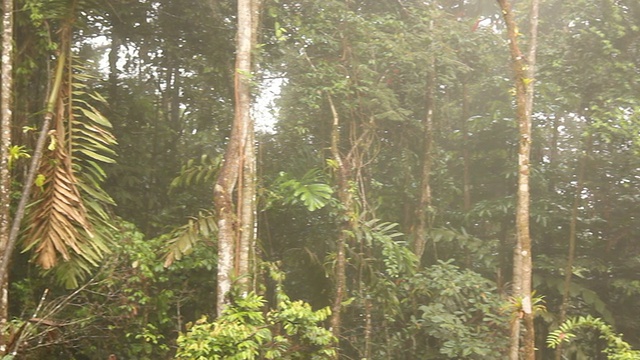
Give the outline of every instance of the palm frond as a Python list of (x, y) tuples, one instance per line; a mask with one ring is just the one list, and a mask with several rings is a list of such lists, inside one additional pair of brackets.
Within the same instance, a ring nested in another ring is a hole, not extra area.
[(199, 161), (190, 158), (181, 168), (180, 173), (177, 177), (173, 179), (170, 185), (170, 190), (180, 187), (184, 187), (194, 185), (213, 182), (216, 177), (222, 161), (222, 156), (210, 157), (205, 154), (200, 157)]
[(92, 237), (92, 226), (88, 220), (86, 210), (76, 184), (76, 179), (68, 161), (68, 156), (63, 146), (56, 146), (42, 166), (41, 173), (45, 179), (39, 198), (40, 202), (34, 208), (30, 216), (31, 220), (25, 242), (26, 249), (34, 249), (36, 261), (43, 269), (50, 269), (58, 263), (60, 256), (65, 261), (71, 260), (70, 248), (77, 254), (82, 254), (82, 242)]
[(201, 212), (197, 218), (190, 219), (188, 223), (175, 230), (172, 234), (172, 238), (168, 242), (166, 250), (164, 266), (169, 267), (174, 261), (179, 260), (185, 255), (189, 254), (201, 239), (210, 239), (217, 235), (217, 229), (216, 218), (212, 213), (206, 212)]
[[(79, 97), (89, 97), (95, 100), (105, 100), (96, 93), (90, 93), (75, 89), (74, 94), (73, 105), (74, 116), (71, 124), (71, 135), (73, 162), (77, 167), (77, 171), (80, 175), (78, 185), (82, 191), (83, 196), (86, 200), (90, 199), (104, 204), (115, 205), (114, 200), (100, 187), (106, 178), (106, 174), (99, 163), (115, 163), (116, 152), (112, 149), (117, 143), (116, 139), (110, 132), (111, 124), (98, 109)], [(99, 214), (104, 212), (93, 206)]]
[(44, 156), (40, 171), (40, 178), (45, 179), (35, 197), (30, 214), (29, 227), (24, 238), (25, 250), (33, 250), (35, 262), (46, 270), (56, 267), (56, 277), (67, 286), (72, 286), (99, 264), (104, 254), (109, 252), (110, 233), (108, 224), (109, 216), (104, 206), (113, 205), (115, 201), (100, 187), (107, 175), (100, 164), (116, 162), (113, 147), (117, 142), (110, 132), (111, 124), (90, 101), (105, 101), (100, 95), (86, 91), (86, 86), (80, 81), (88, 79), (79, 65), (68, 70), (74, 75), (70, 77), (72, 84), (68, 83), (61, 88), (60, 99), (55, 109), (56, 121), (51, 135), (52, 142)]

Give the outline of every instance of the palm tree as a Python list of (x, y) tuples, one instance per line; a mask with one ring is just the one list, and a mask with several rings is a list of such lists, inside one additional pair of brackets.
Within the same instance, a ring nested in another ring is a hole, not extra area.
[(54, 73), (49, 80), (50, 86), (43, 121), (13, 220), (11, 228), (0, 259), (0, 280), (7, 275), (12, 253), (16, 245), (28, 203), (32, 204), (28, 210), (26, 233), (23, 240), (26, 248), (32, 250), (35, 262), (46, 271), (58, 265), (59, 280), (72, 287), (96, 265), (107, 250), (108, 232), (105, 227), (108, 217), (102, 206), (113, 203), (112, 199), (99, 187), (106, 175), (99, 164), (113, 162), (115, 138), (109, 133), (110, 124), (90, 102), (105, 102), (100, 95), (85, 91), (82, 82), (88, 78), (82, 74), (82, 67), (75, 61), (71, 47), (76, 14), (95, 5), (87, 2), (60, 0), (47, 2), (40, 10), (51, 23), (59, 26), (57, 45), (58, 57)]

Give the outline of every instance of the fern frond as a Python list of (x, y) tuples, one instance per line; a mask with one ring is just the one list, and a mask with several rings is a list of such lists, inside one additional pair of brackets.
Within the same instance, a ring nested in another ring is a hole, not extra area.
[(601, 319), (589, 315), (568, 319), (556, 330), (550, 333), (547, 338), (547, 346), (551, 348), (555, 348), (561, 343), (577, 337), (576, 332), (583, 330), (590, 330), (599, 333), (599, 337), (607, 343), (607, 347), (601, 352), (607, 355), (607, 359), (618, 360), (631, 360), (640, 358), (640, 351), (632, 349), (630, 345), (622, 339), (621, 335), (617, 334), (610, 325)]

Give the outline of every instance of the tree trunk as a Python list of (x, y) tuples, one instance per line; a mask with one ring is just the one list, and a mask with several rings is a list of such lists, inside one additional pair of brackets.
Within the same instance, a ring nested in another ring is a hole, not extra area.
[(238, 190), (238, 217), (240, 220), (240, 232), (237, 238), (235, 270), (239, 276), (238, 281), (239, 290), (246, 295), (251, 289), (251, 256), (255, 241), (255, 237), (256, 189), (256, 173), (255, 152), (253, 128), (253, 123), (250, 123), (249, 129), (245, 146), (243, 163), (242, 168), (241, 185)]
[(342, 304), (346, 290), (346, 256), (348, 231), (350, 227), (349, 220), (349, 213), (352, 206), (352, 196), (349, 190), (349, 185), (350, 171), (343, 159), (339, 149), (340, 135), (340, 118), (331, 96), (327, 92), (327, 97), (330, 107), (332, 115), (331, 140), (331, 154), (333, 159), (337, 165), (338, 198), (343, 208), (344, 213), (340, 222), (338, 229), (338, 237), (336, 243), (335, 278), (335, 286), (333, 303), (331, 308), (332, 312), (330, 320), (331, 329), (334, 336), (339, 340), (341, 332), (341, 314)]
[[(416, 219), (417, 223), (414, 232), (413, 249), (420, 265), (426, 247), (427, 239), (427, 231), (430, 225), (431, 207), (431, 184), (430, 179), (432, 164), (432, 158), (434, 135), (433, 137), (434, 130), (433, 121), (435, 106), (434, 90), (435, 84), (435, 59), (432, 55), (428, 65), (425, 95), (425, 115), (422, 122), (423, 128), (422, 150), (421, 181), (419, 199), (416, 212)], [(432, 21), (429, 28), (433, 28), (433, 23)]]
[[(585, 151), (579, 161), (578, 171), (574, 196), (574, 199), (571, 210), (571, 215), (569, 227), (568, 245), (567, 262), (565, 266), (565, 273), (562, 296), (562, 301), (560, 307), (559, 322), (561, 325), (565, 321), (570, 298), (570, 294), (569, 290), (571, 285), (573, 269), (573, 265), (575, 258), (575, 254), (577, 235), (577, 222), (584, 183), (585, 171), (591, 146), (591, 135), (588, 135)], [(556, 360), (562, 360), (563, 343), (562, 342), (557, 345), (555, 356)]]
[[(524, 321), (524, 360), (535, 360), (535, 339), (531, 293), (532, 293), (532, 265), (531, 242), (529, 223), (530, 192), (529, 187), (531, 140), (531, 119), (533, 100), (533, 91), (535, 59), (537, 43), (538, 0), (532, 0), (532, 7), (530, 16), (531, 24), (530, 46), (527, 60), (518, 47), (518, 29), (509, 0), (498, 0), (507, 28), (510, 52), (515, 79), (517, 114), (517, 119), (519, 126), (518, 179), (516, 221), (517, 246), (514, 256), (514, 274), (521, 273), (521, 279), (514, 279), (514, 296), (521, 301), (521, 315)], [(512, 325), (510, 359), (518, 360), (519, 332), (517, 320)]]
[[(4, 254), (8, 251), (10, 225), (11, 177), (9, 166), (9, 149), (12, 143), (11, 128), (12, 121), (13, 71), (13, 0), (4, 0), (3, 4), (2, 35), (2, 62), (1, 69), (0, 116), (0, 257), (4, 258)], [(0, 328), (3, 328), (8, 320), (8, 277), (5, 272), (0, 279)], [(0, 340), (0, 353), (4, 353), (6, 344), (3, 336)]]
[[(523, 272), (523, 264), (520, 260), (520, 255), (522, 252), (522, 245), (519, 239), (517, 237), (513, 252), (513, 259), (512, 290), (512, 295), (515, 297), (520, 297), (523, 292), (522, 282)], [(521, 327), (520, 316), (513, 316), (510, 325), (510, 341), (509, 360), (519, 360), (520, 342), (520, 337)]]
[(112, 29), (111, 34), (111, 39), (110, 50), (108, 54), (109, 66), (108, 85), (109, 83), (109, 104), (114, 107), (119, 103), (118, 98), (118, 73), (117, 64), (119, 57), (119, 52), (122, 40), (121, 41), (120, 30), (121, 23), (117, 13), (114, 11), (110, 16)]
[(462, 115), (463, 149), (463, 209), (464, 213), (468, 213), (471, 209), (471, 194), (470, 171), (469, 138), (469, 130), (468, 125), (470, 114), (469, 105), (468, 87), (466, 81), (462, 85)]
[(548, 158), (549, 163), (548, 190), (551, 193), (555, 192), (556, 178), (558, 155), (559, 128), (559, 121), (558, 116), (554, 116), (552, 120), (551, 127), (551, 140), (549, 153)]
[[(239, 290), (245, 295), (252, 290), (252, 264), (255, 260), (256, 211), (256, 155), (254, 125), (254, 121), (250, 116), (248, 127), (247, 138), (245, 144), (241, 174), (239, 178), (240, 184), (238, 191), (238, 210), (237, 215), (240, 222), (239, 233), (237, 240), (235, 252), (236, 256), (235, 261), (235, 272), (239, 275), (238, 282)], [(261, 0), (252, 0), (251, 5), (252, 20), (251, 29), (251, 49), (254, 49), (258, 40), (258, 28), (260, 16)], [(252, 69), (256, 67), (256, 64), (252, 64)]]
[(251, 102), (250, 86), (252, 38), (253, 40), (252, 0), (238, 0), (238, 25), (236, 59), (234, 80), (235, 90), (235, 114), (229, 142), (224, 157), (224, 161), (214, 188), (214, 205), (218, 218), (218, 253), (216, 310), (219, 317), (228, 302), (227, 295), (231, 288), (233, 275), (242, 277), (244, 274), (233, 274), (235, 258), (235, 249), (242, 226), (236, 212), (233, 196), (243, 166), (246, 146), (251, 120), (250, 112)]
[(54, 118), (54, 113), (63, 82), (67, 63), (67, 51), (69, 47), (68, 39), (70, 39), (71, 29), (69, 25), (65, 24), (61, 30), (61, 37), (62, 41), (60, 47), (61, 50), (52, 84), (48, 98), (42, 125), (31, 160), (22, 191), (21, 196), (14, 215), (9, 233), (8, 239), (0, 260), (0, 279), (5, 279), (8, 275), (11, 255), (15, 247), (22, 221), (24, 217), (27, 204), (28, 204), (36, 175), (40, 167), (40, 162), (42, 158), (44, 147), (47, 141), (48, 133)]

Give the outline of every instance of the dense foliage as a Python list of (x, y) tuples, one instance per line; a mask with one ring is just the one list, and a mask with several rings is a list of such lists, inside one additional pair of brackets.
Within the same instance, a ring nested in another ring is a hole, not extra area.
[[(254, 58), (258, 64), (251, 76), (255, 100), (257, 171), (257, 246), (252, 251), (253, 292), (234, 291), (228, 309), (216, 315), (217, 215), (213, 210), (213, 189), (230, 136), (234, 110), (235, 2), (198, 0), (15, 0), (11, 144), (9, 150), (11, 216), (17, 215), (24, 187), (31, 189), (18, 247), (11, 256), (8, 315), (1, 325), (3, 355), (20, 359), (250, 359), (505, 359), (509, 344), (509, 323), (522, 317), (521, 299), (511, 296), (515, 223), (518, 136), (508, 47), (498, 6), (485, 0), (264, 0)], [(640, 4), (635, 0), (548, 0), (541, 3), (532, 134), (531, 208), (537, 347), (540, 358), (551, 359), (558, 344), (566, 357), (637, 359), (640, 342), (640, 37)], [(527, 44), (527, 1), (515, 3), (523, 44)], [(27, 181), (41, 131), (43, 152), (32, 181)]]

